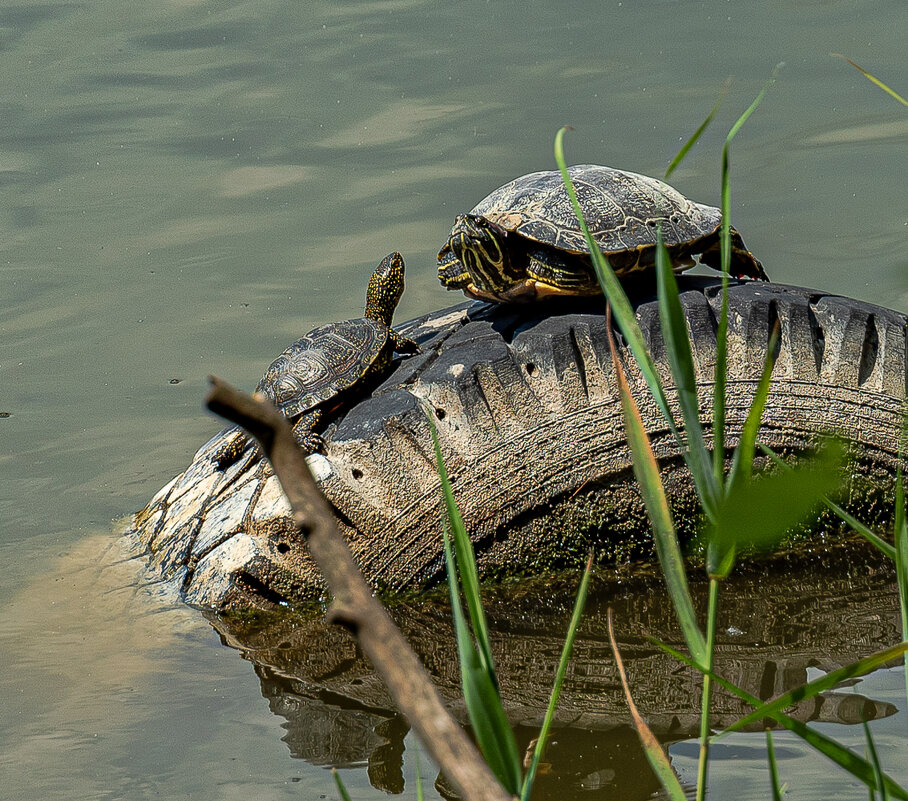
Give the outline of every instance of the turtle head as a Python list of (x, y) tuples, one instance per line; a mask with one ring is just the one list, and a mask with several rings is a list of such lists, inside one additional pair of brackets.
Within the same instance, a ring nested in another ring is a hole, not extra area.
[(365, 317), (382, 323), (390, 327), (394, 312), (404, 291), (404, 275), (405, 267), (403, 258), (399, 252), (393, 252), (384, 258), (371, 275), (368, 286), (365, 309)]
[(506, 243), (508, 232), (505, 228), (480, 216), (469, 214), (456, 217), (447, 246), (469, 275), (471, 282), (475, 287), (486, 290), (501, 290), (514, 282), (510, 276), (513, 272), (510, 262), (509, 250)]

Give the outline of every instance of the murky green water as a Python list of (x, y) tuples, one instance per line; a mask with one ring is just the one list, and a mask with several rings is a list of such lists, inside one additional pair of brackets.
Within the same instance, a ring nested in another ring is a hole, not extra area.
[[(717, 123), (672, 180), (679, 189), (704, 203), (718, 201), (718, 158), (724, 131), (752, 99), (777, 62), (787, 62), (778, 82), (732, 147), (734, 222), (774, 279), (846, 294), (906, 311), (908, 122), (901, 107), (829, 52), (843, 52), (903, 92), (908, 91), (904, 54), (908, 12), (903, 0), (789, 3), (701, 2), (604, 3), (212, 2), (0, 4), (0, 257), (0, 433), (0, 606), (3, 790), (11, 798), (264, 798), (334, 796), (325, 771), (293, 756), (251, 670), (193, 612), (151, 604), (135, 589), (136, 575), (111, 552), (111, 520), (141, 507), (220, 425), (200, 410), (207, 372), (249, 387), (283, 346), (316, 324), (358, 311), (368, 270), (392, 248), (404, 252), (410, 272), (399, 319), (455, 302), (434, 278), (434, 255), (455, 216), (510, 176), (552, 167), (552, 138), (562, 124), (575, 126), (566, 143), (570, 162), (597, 162), (657, 175), (708, 111), (727, 76), (734, 79)], [(377, 798), (361, 768), (346, 773), (357, 798)]]

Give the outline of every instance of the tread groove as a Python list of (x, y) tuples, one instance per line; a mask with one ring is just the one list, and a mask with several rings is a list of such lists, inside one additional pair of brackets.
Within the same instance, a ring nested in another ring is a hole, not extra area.
[(810, 340), (812, 344), (812, 351), (816, 368), (817, 374), (821, 373), (825, 352), (826, 339), (824, 330), (815, 312), (816, 307), (814, 299), (812, 297), (807, 304), (807, 316), (811, 331)]
[(589, 378), (587, 372), (587, 365), (582, 353), (582, 349), (578, 340), (576, 327), (572, 325), (569, 330), (569, 341), (572, 354), (574, 358), (578, 376), (587, 404), (590, 402), (589, 383)]
[(778, 360), (781, 350), (782, 334), (785, 328), (783, 320), (780, 314), (777, 301), (774, 300), (770, 302), (768, 312), (767, 339), (767, 351), (774, 329), (778, 324), (779, 330), (779, 337), (776, 342), (772, 356), (774, 362)]
[(858, 372), (858, 387), (863, 386), (872, 375), (876, 366), (879, 352), (879, 333), (877, 327), (875, 315), (870, 314), (867, 319), (865, 333), (862, 346)]
[[(488, 375), (489, 370), (487, 365), (479, 364), (474, 364), (471, 371), (473, 380), (471, 383), (475, 391), (474, 397), (479, 400), (484, 407), (490, 421), (496, 432), (500, 431), (500, 427), (494, 407), (484, 385), (484, 377)], [(469, 409), (469, 403), (465, 403), (464, 407)]]

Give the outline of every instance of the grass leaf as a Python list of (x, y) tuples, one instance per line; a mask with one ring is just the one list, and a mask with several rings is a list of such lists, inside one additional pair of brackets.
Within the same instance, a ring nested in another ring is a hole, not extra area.
[(895, 99), (904, 105), (908, 107), (908, 101), (894, 90), (863, 68), (850, 59), (841, 54), (835, 53), (830, 53), (834, 57), (841, 58), (864, 75), (869, 80), (882, 89)]
[[(887, 556), (895, 562), (896, 556), (895, 548), (876, 534), (860, 521), (855, 518), (841, 507), (832, 501), (825, 495), (820, 501), (855, 531), (876, 547)], [(780, 467), (786, 470), (791, 470), (792, 466), (787, 463), (777, 454), (767, 446), (760, 444), (759, 449)]]
[(667, 180), (684, 159), (690, 150), (700, 138), (714, 118), (723, 99), (727, 92), (730, 85), (730, 79), (727, 80), (714, 105), (708, 115), (694, 133), (681, 148), (672, 160), (666, 170), (664, 176)]
[(575, 637), (586, 602), (592, 570), (592, 553), (587, 562), (578, 590), (564, 645), (563, 646), (549, 703), (537, 740), (530, 765), (525, 776), (521, 794), (521, 801), (528, 801), (538, 767), (544, 753), (545, 746), (566, 673), (572, 650)]
[(582, 230), (585, 236), (598, 279), (621, 331), (638, 364), (651, 392), (676, 439), (682, 442), (674, 417), (670, 409), (662, 383), (637, 322), (635, 313), (619, 280), (591, 236), (566, 166), (563, 150), (563, 135), (568, 128), (564, 127), (557, 132), (555, 139), (555, 158)]
[(778, 769), (771, 730), (766, 729), (767, 751), (770, 774), (772, 796), (774, 801), (781, 801), (783, 791), (779, 780)]
[(633, 467), (653, 528), (654, 542), (665, 581), (689, 649), (698, 661), (705, 662), (707, 653), (706, 642), (697, 621), (688, 587), (684, 562), (659, 471), (646, 431), (631, 393), (608, 326), (610, 350), (619, 388), (628, 442), (633, 458)]
[[(430, 425), (447, 513), (447, 526), (443, 533), (449, 590), (457, 643), (465, 705), (479, 746), (487, 762), (506, 790), (515, 795), (519, 792), (522, 780), (522, 767), (514, 737), (502, 705), (491, 652), (487, 624), (479, 593), (478, 573), (472, 547), (452, 492), (433, 421), (429, 418)], [(460, 597), (459, 586), (463, 591), (473, 627), (472, 634), (466, 622)], [(454, 548), (448, 535), (447, 527), (453, 532)]]
[(749, 481), (752, 477), (756, 443), (762, 416), (766, 406), (771, 384), (771, 377), (776, 359), (776, 350), (780, 335), (780, 327), (777, 320), (770, 337), (759, 382), (744, 425), (735, 454), (729, 478), (729, 485)]
[(874, 768), (877, 788), (881, 788), (882, 801), (888, 801), (889, 797), (885, 783), (884, 776), (876, 747), (867, 721), (863, 720), (863, 727), (865, 734), (870, 760)]
[[(730, 249), (730, 236), (726, 247), (724, 237), (722, 247), (723, 259), (721, 301), (716, 340), (716, 364), (713, 391), (713, 469), (717, 483), (722, 483), (724, 475), (725, 445), (725, 417), (727, 370), (728, 291), (729, 275), (725, 255)], [(728, 214), (726, 208), (727, 202), (723, 191), (723, 228)], [(723, 180), (727, 180), (727, 165), (723, 164)]]
[(415, 768), (416, 790), (417, 801), (424, 801), (424, 793), (422, 781), (420, 759), (418, 745), (415, 750)]
[(726, 137), (722, 152), (721, 169), (721, 248), (722, 292), (720, 314), (717, 333), (716, 367), (714, 389), (713, 418), (713, 437), (714, 441), (713, 460), (714, 470), (717, 480), (721, 481), (724, 471), (725, 443), (725, 421), (727, 358), (728, 296), (729, 275), (731, 256), (731, 243), (729, 157), (730, 143), (750, 116), (756, 109), (775, 80), (778, 72), (782, 65), (778, 64), (774, 69), (769, 79), (748, 108), (734, 123)]
[[(899, 446), (899, 460), (897, 474), (894, 523), (894, 546), (897, 582), (899, 595), (902, 636), (903, 640), (908, 640), (908, 521), (906, 515), (904, 485), (904, 476), (902, 468), (906, 436), (908, 432), (908, 407), (903, 412), (903, 422)], [(908, 698), (908, 658), (904, 665), (906, 688), (906, 698)]]
[(822, 452), (788, 471), (764, 475), (745, 483), (739, 482), (729, 488), (719, 507), (713, 527), (710, 533), (707, 570), (709, 575), (723, 578), (728, 572), (727, 554), (743, 546), (765, 548), (774, 544), (821, 503), (822, 498), (839, 487), (841, 483), (840, 469), (844, 458), (844, 450), (838, 442), (830, 442)]
[(498, 686), (491, 649), (487, 623), (480, 595), (478, 573), (472, 546), (454, 497), (442, 455), (436, 429), (431, 415), (427, 413), (435, 451), (437, 469), (440, 479), (447, 512), (447, 518), (453, 538), (456, 557), (457, 579), (462, 587), (471, 623), (479, 648), (479, 652), (484, 668), (490, 673), (494, 686)]
[[(752, 482), (755, 443), (763, 413), (767, 402), (779, 333), (778, 323), (771, 334), (759, 382), (735, 451), (724, 497), (723, 503), (728, 503), (728, 493), (732, 490), (741, 491)], [(727, 537), (725, 531), (714, 527), (712, 535), (708, 537), (707, 568), (711, 576), (723, 578), (728, 575), (733, 567), (739, 543), (733, 538)], [(712, 521), (718, 526), (718, 516), (714, 513)]]
[(490, 673), (483, 664), (478, 650), (466, 622), (457, 587), (457, 573), (450, 539), (444, 531), (444, 542), (450, 595), (465, 704), (478, 745), (489, 766), (507, 791), (515, 795), (519, 793), (521, 782), (521, 765), (514, 736), (503, 709), (498, 691)]
[(648, 761), (667, 794), (674, 801), (687, 801), (687, 797), (660, 743), (639, 713), (632, 696), (628, 683), (622, 659), (614, 635), (612, 615), (612, 609), (609, 607), (607, 615), (609, 638), (630, 713)]
[(732, 724), (717, 736), (722, 736), (727, 733), (740, 730), (761, 719), (774, 716), (775, 712), (780, 712), (802, 701), (810, 699), (837, 686), (848, 679), (863, 676), (900, 656), (908, 650), (908, 642), (904, 642), (875, 653), (848, 665), (826, 674), (812, 681), (786, 692), (763, 704), (756, 710)]
[(693, 357), (687, 325), (675, 276), (660, 231), (656, 252), (657, 286), (659, 311), (663, 334), (682, 415), (689, 454), (688, 462), (705, 514), (712, 520), (721, 491), (711, 468), (711, 459), (703, 436)]
[[(777, 710), (770, 718), (798, 736), (818, 751), (860, 780), (865, 786), (877, 788), (876, 772), (869, 762), (830, 738)], [(754, 707), (762, 706), (761, 700), (720, 676), (712, 674), (713, 680), (725, 689)], [(653, 643), (682, 663), (703, 672), (703, 667), (687, 656), (654, 638), (647, 638)], [(887, 775), (883, 774), (883, 785), (892, 796), (908, 801), (908, 792)]]
[(332, 768), (332, 774), (337, 788), (342, 801), (351, 801), (349, 794), (336, 768)]

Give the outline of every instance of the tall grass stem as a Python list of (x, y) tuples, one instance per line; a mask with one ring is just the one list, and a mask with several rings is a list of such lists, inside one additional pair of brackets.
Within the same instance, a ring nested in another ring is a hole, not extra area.
[(575, 638), (586, 602), (592, 570), (593, 557), (590, 553), (576, 596), (574, 606), (565, 641), (562, 650), (550, 699), (537, 740), (528, 770), (525, 775), (521, 795), (521, 801), (528, 801), (540, 762), (544, 753), (549, 732), (563, 685)]
[(783, 792), (783, 789), (779, 779), (778, 768), (773, 741), (772, 733), (770, 729), (766, 729), (767, 753), (770, 775), (771, 788), (773, 801), (781, 801)]
[(718, 599), (719, 581), (711, 576), (709, 583), (709, 596), (707, 618), (706, 657), (706, 665), (707, 670), (703, 675), (701, 702), (700, 743), (696, 800), (701, 801), (705, 799), (708, 777), (708, 768), (709, 750), (711, 730), (710, 725), (710, 716), (712, 689), (711, 673), (714, 667), (714, 657), (716, 626), (718, 610)]

